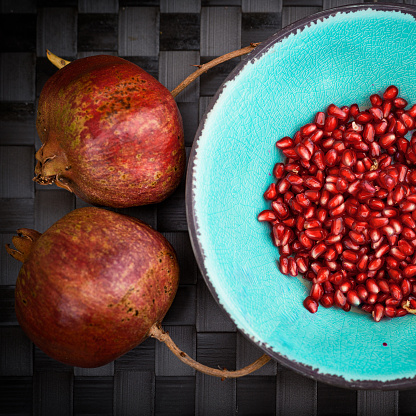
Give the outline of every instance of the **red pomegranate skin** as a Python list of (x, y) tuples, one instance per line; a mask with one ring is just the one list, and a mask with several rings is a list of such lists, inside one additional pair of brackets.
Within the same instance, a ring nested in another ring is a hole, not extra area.
[(161, 322), (173, 300), (178, 286), (179, 270), (174, 249), (162, 235), (139, 220), (99, 208), (89, 207), (73, 211), (54, 224), (34, 242), (22, 266), (16, 283), (15, 306), (18, 322), (32, 341), (49, 356), (68, 365), (83, 367), (97, 367), (107, 364), (145, 340), (152, 325)]
[(43, 145), (37, 153), (36, 181), (43, 184), (54, 183), (73, 192), (78, 196), (91, 204), (113, 207), (129, 207), (161, 202), (175, 190), (183, 175), (185, 167), (185, 153), (183, 129), (181, 115), (171, 93), (153, 77), (135, 64), (121, 58), (107, 55), (98, 55), (73, 61), (56, 72), (46, 83), (40, 95), (36, 124), (38, 133)]

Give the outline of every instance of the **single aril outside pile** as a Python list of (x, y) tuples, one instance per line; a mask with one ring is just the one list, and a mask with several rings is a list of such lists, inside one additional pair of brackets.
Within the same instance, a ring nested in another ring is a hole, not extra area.
[(391, 85), (380, 95), (370, 95), (371, 108), (361, 111), (357, 104), (339, 107), (331, 103), (325, 112), (317, 112), (313, 121), (300, 128), (293, 137), (285, 137), (277, 141), (276, 145), (286, 157), (285, 163), (276, 163), (273, 169), (274, 181), (263, 195), (272, 205), (258, 215), (258, 220), (268, 222), (271, 227), (271, 237), (280, 254), (278, 265), (282, 274), (293, 276), (301, 275), (312, 283), (311, 289), (303, 304), (309, 312), (316, 313), (319, 304), (327, 308), (336, 306), (348, 312), (352, 306), (358, 306), (364, 311), (372, 314), (374, 320), (378, 322), (384, 317), (399, 317), (416, 312), (416, 130), (416, 105), (409, 106), (406, 100), (398, 96), (398, 87)]

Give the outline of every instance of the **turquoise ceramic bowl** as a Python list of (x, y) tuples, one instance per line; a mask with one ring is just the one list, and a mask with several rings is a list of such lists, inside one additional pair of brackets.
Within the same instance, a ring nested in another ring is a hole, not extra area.
[(412, 315), (375, 323), (370, 316), (353, 310), (347, 313), (337, 308), (320, 308), (316, 314), (310, 314), (301, 304), (309, 290), (302, 279), (280, 275), (276, 263), (279, 253), (269, 237), (269, 225), (257, 221), (257, 214), (270, 206), (263, 199), (263, 192), (273, 180), (271, 174), (274, 164), (284, 159), (275, 146), (276, 140), (287, 135), (291, 136), (304, 124), (310, 122), (317, 111), (324, 111), (329, 104), (348, 105), (356, 102), (361, 106), (369, 105), (368, 97), (392, 84), (399, 86), (400, 95), (412, 103), (416, 103), (416, 9), (408, 6), (380, 5), (356, 5), (325, 11), (295, 23), (264, 42), (231, 73), (213, 99), (200, 124), (191, 154), (187, 179), (187, 211), (190, 235), (199, 266), (213, 295), (242, 332), (276, 360), (302, 374), (343, 387), (392, 389), (416, 387), (416, 317)]

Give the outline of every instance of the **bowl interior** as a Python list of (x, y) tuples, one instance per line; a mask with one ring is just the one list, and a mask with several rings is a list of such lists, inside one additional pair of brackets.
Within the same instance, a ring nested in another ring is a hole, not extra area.
[(309, 22), (301, 21), (270, 39), (228, 78), (213, 100), (200, 126), (192, 152), (187, 184), (188, 214), (192, 243), (205, 278), (215, 297), (242, 331), (270, 354), (295, 369), (313, 377), (345, 386), (364, 387), (404, 386), (415, 382), (416, 368), (416, 318), (411, 316), (374, 322), (370, 315), (354, 309), (348, 313), (336, 308), (320, 308), (316, 314), (311, 314), (301, 305), (309, 289), (302, 279), (280, 275), (276, 262), (279, 255), (269, 236), (269, 225), (257, 221), (257, 214), (270, 206), (263, 200), (263, 192), (273, 180), (272, 170), (275, 163), (284, 159), (275, 146), (275, 141), (284, 136), (292, 136), (303, 125), (312, 121), (315, 113), (326, 109), (329, 104), (369, 106), (369, 95), (382, 92), (390, 84), (398, 85), (401, 96), (411, 103), (416, 103), (416, 22), (413, 9), (360, 5), (319, 14)]

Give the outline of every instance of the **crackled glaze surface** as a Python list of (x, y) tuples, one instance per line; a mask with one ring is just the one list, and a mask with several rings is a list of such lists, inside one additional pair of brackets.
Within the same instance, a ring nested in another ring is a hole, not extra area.
[(257, 222), (256, 215), (268, 206), (261, 196), (272, 179), (272, 168), (282, 157), (275, 147), (276, 140), (287, 135), (293, 135), (300, 126), (311, 121), (315, 112), (325, 110), (328, 104), (349, 105), (356, 102), (361, 106), (369, 106), (368, 97), (391, 84), (399, 86), (401, 97), (416, 103), (416, 56), (414, 52), (416, 37), (415, 9), (386, 6), (359, 6), (321, 13), (310, 23), (302, 21), (281, 32), (264, 44), (231, 74), (217, 94), (201, 123), (191, 156), (187, 181), (188, 217), (194, 248), (205, 278), (213, 294), (243, 332), (276, 358), (305, 374), (344, 386), (389, 388), (414, 384), (416, 372), (416, 318), (411, 316), (375, 323), (368, 314), (321, 308), (313, 316), (301, 306), (308, 289), (301, 280), (280, 275), (276, 263), (278, 252), (271, 242), (268, 225)]

